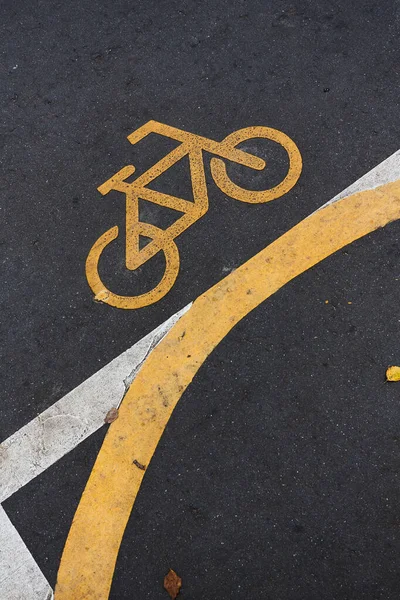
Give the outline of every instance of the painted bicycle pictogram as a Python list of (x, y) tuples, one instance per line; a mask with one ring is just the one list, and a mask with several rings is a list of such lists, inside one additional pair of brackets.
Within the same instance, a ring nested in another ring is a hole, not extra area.
[[(180, 141), (178, 146), (132, 182), (125, 181), (136, 171), (133, 165), (127, 165), (99, 187), (99, 192), (104, 196), (113, 189), (126, 195), (126, 267), (130, 270), (136, 270), (162, 250), (165, 257), (165, 273), (154, 289), (136, 296), (121, 296), (109, 290), (103, 283), (99, 274), (98, 265), (103, 250), (120, 235), (118, 226), (113, 227), (100, 236), (91, 249), (86, 261), (86, 274), (88, 282), (97, 300), (118, 308), (134, 309), (149, 305), (161, 299), (173, 286), (179, 271), (179, 251), (174, 240), (207, 212), (209, 203), (203, 157), (203, 151), (216, 155), (210, 162), (212, 177), (218, 187), (231, 198), (248, 203), (264, 203), (283, 196), (295, 185), (301, 173), (302, 159), (296, 144), (285, 134), (277, 130), (263, 126), (249, 127), (234, 132), (218, 142), (154, 121), (149, 121), (127, 137), (133, 145), (152, 132)], [(229, 178), (224, 159), (258, 170), (266, 168), (264, 160), (237, 148), (237, 144), (253, 138), (263, 138), (275, 141), (285, 149), (288, 155), (289, 167), (286, 176), (278, 185), (263, 191), (247, 190), (237, 185)], [(185, 156), (188, 156), (193, 194), (193, 202), (153, 190), (146, 186)], [(184, 214), (167, 228), (163, 229), (139, 220), (139, 198), (179, 211)], [(145, 236), (151, 240), (144, 248), (140, 248), (140, 236)]]

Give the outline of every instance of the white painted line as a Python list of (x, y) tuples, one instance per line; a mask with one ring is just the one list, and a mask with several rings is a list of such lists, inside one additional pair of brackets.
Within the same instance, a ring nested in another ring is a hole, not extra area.
[(2, 507), (0, 505), (0, 596), (1, 600), (51, 600), (53, 597), (53, 592), (49, 584), (29, 551)]
[(400, 179), (400, 149), (381, 163), (341, 192), (319, 208), (316, 210), (320, 210), (326, 206), (334, 203), (343, 198), (358, 192), (361, 192), (369, 189), (373, 189), (380, 186), (394, 181)]
[(150, 352), (188, 309), (188, 305), (85, 381), (11, 436), (0, 445), (0, 502), (2, 502), (69, 452), (103, 425), (105, 417), (110, 408), (118, 406), (142, 364)]

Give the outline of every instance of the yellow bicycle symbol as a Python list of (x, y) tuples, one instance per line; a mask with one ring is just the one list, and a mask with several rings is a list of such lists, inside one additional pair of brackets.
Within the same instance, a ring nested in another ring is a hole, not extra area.
[[(294, 186), (300, 175), (302, 167), (301, 155), (295, 143), (285, 134), (277, 130), (263, 126), (245, 128), (232, 133), (219, 143), (215, 141), (151, 120), (128, 136), (130, 143), (135, 144), (150, 133), (156, 133), (180, 141), (180, 145), (132, 182), (125, 181), (135, 172), (135, 167), (130, 165), (123, 168), (98, 188), (102, 196), (114, 189), (126, 195), (126, 268), (134, 271), (161, 251), (165, 254), (166, 266), (164, 276), (155, 288), (143, 294), (135, 296), (121, 296), (109, 290), (102, 282), (98, 270), (99, 259), (106, 246), (119, 236), (118, 226), (114, 226), (103, 234), (92, 247), (86, 261), (86, 277), (96, 299), (112, 306), (125, 309), (134, 309), (149, 305), (161, 299), (172, 288), (179, 271), (179, 253), (174, 239), (204, 215), (208, 209), (208, 197), (203, 158), (203, 150), (222, 158), (211, 158), (211, 174), (217, 186), (227, 195), (239, 201), (250, 203), (264, 203), (282, 196)], [(244, 189), (232, 182), (228, 176), (224, 159), (258, 170), (265, 169), (265, 163), (262, 159), (236, 148), (239, 143), (253, 138), (264, 138), (275, 141), (286, 150), (289, 160), (288, 172), (282, 182), (270, 189), (262, 191), (253, 191)], [(186, 155), (189, 159), (193, 198), (193, 202), (153, 190), (146, 186)], [(150, 224), (139, 221), (139, 198), (182, 212), (182, 216), (165, 230)], [(152, 240), (140, 250), (139, 242), (140, 234)]]

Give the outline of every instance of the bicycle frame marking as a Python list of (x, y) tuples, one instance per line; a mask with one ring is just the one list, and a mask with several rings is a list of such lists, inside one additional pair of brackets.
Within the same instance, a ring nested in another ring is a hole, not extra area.
[[(136, 171), (133, 165), (127, 165), (97, 189), (104, 196), (114, 189), (126, 195), (126, 267), (131, 270), (137, 269), (161, 251), (165, 253), (166, 267), (164, 276), (153, 290), (137, 296), (122, 296), (109, 291), (99, 276), (98, 265), (102, 252), (119, 234), (119, 228), (114, 226), (102, 235), (92, 247), (86, 261), (86, 274), (88, 282), (97, 300), (119, 308), (128, 309), (140, 308), (158, 301), (172, 288), (178, 274), (180, 263), (178, 249), (174, 240), (207, 212), (209, 204), (203, 158), (203, 150), (219, 157), (211, 159), (211, 173), (218, 187), (234, 199), (250, 203), (267, 202), (281, 196), (291, 189), (299, 178), (302, 166), (301, 155), (293, 141), (283, 133), (267, 127), (250, 127), (237, 131), (218, 142), (151, 120), (128, 136), (130, 143), (135, 144), (152, 132), (181, 142), (178, 146), (132, 182), (125, 181)], [(289, 170), (284, 180), (272, 189), (263, 191), (253, 191), (242, 189), (229, 179), (223, 158), (260, 171), (266, 167), (264, 160), (234, 147), (239, 143), (253, 137), (260, 137), (274, 140), (285, 148), (289, 157)], [(150, 183), (185, 156), (188, 155), (193, 195), (193, 202), (148, 188)], [(139, 220), (139, 198), (181, 212), (182, 216), (165, 230)], [(140, 235), (151, 238), (150, 242), (140, 250)]]

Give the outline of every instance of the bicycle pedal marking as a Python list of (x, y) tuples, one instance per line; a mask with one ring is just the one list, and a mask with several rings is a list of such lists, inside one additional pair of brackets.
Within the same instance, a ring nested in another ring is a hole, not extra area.
[[(302, 168), (302, 157), (296, 145), (286, 134), (272, 128), (260, 126), (249, 127), (233, 132), (220, 142), (196, 135), (156, 121), (149, 121), (127, 137), (130, 143), (135, 144), (152, 132), (180, 142), (178, 146), (146, 171), (131, 182), (126, 181), (136, 172), (133, 165), (126, 165), (97, 189), (104, 196), (114, 189), (126, 195), (125, 251), (126, 267), (131, 270), (137, 269), (161, 251), (164, 253), (166, 266), (163, 277), (153, 290), (134, 296), (123, 296), (110, 291), (101, 280), (98, 269), (99, 260), (106, 247), (119, 236), (119, 229), (116, 225), (104, 233), (93, 245), (86, 260), (86, 277), (97, 301), (122, 309), (136, 309), (155, 303), (167, 294), (175, 283), (180, 267), (179, 251), (174, 240), (207, 212), (209, 204), (203, 157), (204, 150), (214, 155), (210, 162), (212, 177), (219, 189), (233, 199), (252, 204), (269, 202), (286, 194), (298, 181)], [(246, 190), (235, 183), (228, 176), (224, 159), (260, 171), (266, 167), (264, 160), (237, 148), (239, 143), (254, 138), (272, 139), (286, 150), (290, 165), (286, 176), (278, 185), (263, 191)], [(193, 202), (148, 188), (149, 184), (185, 156), (188, 155), (193, 196)], [(182, 212), (182, 216), (165, 229), (139, 221), (139, 198)], [(139, 245), (141, 235), (152, 239), (142, 250)]]

